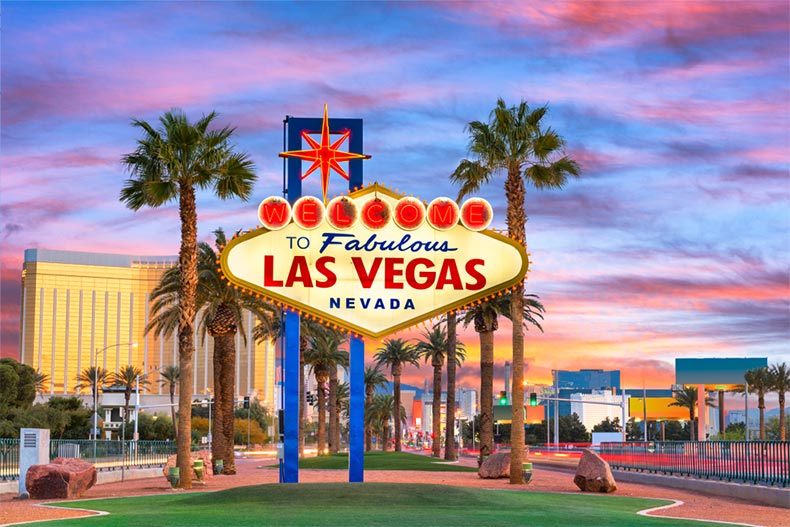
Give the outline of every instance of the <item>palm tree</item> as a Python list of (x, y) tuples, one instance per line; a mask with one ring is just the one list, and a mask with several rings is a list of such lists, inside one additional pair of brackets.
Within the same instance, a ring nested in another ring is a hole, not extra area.
[(696, 387), (684, 386), (682, 390), (673, 393), (673, 398), (676, 400), (668, 405), (688, 409), (689, 413), (690, 429), (690, 437), (691, 441), (695, 441), (695, 422), (696, 416), (695, 414), (697, 405), (698, 391)]
[(426, 363), (430, 361), (433, 368), (432, 426), (433, 445), (432, 452), (432, 457), (441, 457), (441, 443), (438, 439), (441, 433), (441, 425), (440, 418), (441, 414), (442, 370), (447, 349), (447, 335), (445, 330), (438, 324), (431, 330), (424, 330), (421, 339), (417, 342), (415, 347), (420, 356), (424, 359)]
[[(479, 334), (481, 355), (480, 361), (481, 375), (480, 402), (480, 461), (491, 454), (493, 442), (493, 396), (494, 354), (494, 334), (499, 328), (499, 315), (511, 319), (511, 294), (503, 294), (491, 300), (484, 301), (471, 307), (464, 312), (462, 322), (465, 327), (473, 323), (474, 330)], [(537, 295), (528, 294), (523, 297), (523, 307), (522, 318), (525, 325), (532, 325), (543, 331), (541, 324), (545, 310)]]
[[(309, 348), (311, 337), (323, 332), (327, 329), (317, 321), (304, 317), (300, 317), (300, 344), (299, 351), (300, 355), (299, 410), (298, 430), (299, 448), (299, 457), (304, 456), (304, 427), (306, 416), (304, 371), (306, 365), (304, 357), (305, 351)], [(273, 338), (283, 338), (283, 332), (284, 326), (279, 322), (270, 328), (259, 325), (254, 330), (253, 335), (256, 341), (260, 341)]]
[(390, 432), (389, 421), (394, 419), (397, 429), (406, 422), (405, 415), (405, 409), (401, 406), (396, 405), (394, 396), (390, 394), (375, 394), (368, 411), (365, 416), (365, 425), (373, 430), (378, 437), (382, 450), (386, 451), (390, 441)]
[(98, 396), (98, 390), (101, 385), (102, 388), (108, 380), (110, 376), (107, 370), (101, 367), (97, 367), (91, 366), (91, 367), (84, 369), (77, 378), (78, 383), (77, 388), (79, 390), (90, 388), (92, 397), (92, 400), (96, 401)]
[(39, 370), (36, 370), (34, 376), (35, 390), (36, 394), (44, 394), (49, 383), (50, 378), (48, 374), (43, 373)]
[(316, 380), (318, 396), (318, 417), (317, 448), (320, 456), (324, 453), (326, 438), (326, 384), (329, 380), (331, 369), (340, 366), (347, 367), (349, 359), (348, 351), (338, 348), (348, 339), (338, 332), (326, 329), (321, 333), (317, 334), (310, 339), (311, 344), (304, 354), (305, 361), (311, 368)]
[(338, 445), (335, 454), (338, 450), (341, 443), (341, 416), (343, 421), (347, 422), (350, 412), (350, 386), (348, 382), (338, 383), (335, 394), (336, 409), (335, 418), (335, 426), (337, 436), (333, 440), (333, 444)]
[[(128, 422), (128, 410), (132, 391), (139, 387), (146, 387), (148, 384), (148, 379), (143, 377), (144, 371), (139, 366), (126, 365), (117, 372), (112, 375), (112, 379), (113, 385), (124, 388), (124, 417)], [(136, 420), (139, 416), (135, 416)]]
[(167, 386), (169, 391), (170, 399), (171, 418), (174, 426), (174, 435), (177, 439), (177, 430), (176, 409), (174, 405), (175, 392), (180, 378), (180, 371), (178, 365), (168, 365), (160, 371), (160, 384), (163, 386)]
[[(440, 457), (441, 443), (439, 439), (441, 435), (441, 392), (442, 368), (449, 348), (447, 332), (440, 323), (429, 330), (425, 329), (422, 333), (421, 338), (415, 345), (416, 350), (426, 363), (430, 362), (433, 368), (432, 432), (434, 437), (432, 457)], [(465, 356), (463, 344), (456, 344), (458, 352), (455, 356), (455, 362), (460, 364)], [(448, 419), (450, 411), (448, 405), (447, 410)]]
[(419, 356), (414, 346), (406, 341), (399, 339), (387, 339), (383, 341), (384, 346), (379, 348), (374, 358), (379, 365), (386, 365), (390, 366), (393, 379), (394, 415), (395, 437), (395, 451), (399, 452), (402, 451), (401, 440), (401, 405), (400, 380), (404, 364), (412, 364), (419, 367), (418, 360)]
[[(267, 327), (269, 333), (273, 332), (278, 312), (274, 306), (250, 294), (240, 291), (224, 281), (217, 268), (218, 254), (211, 245), (200, 241), (198, 261), (198, 284), (195, 297), (195, 304), (198, 311), (198, 328), (202, 339), (207, 333), (214, 339), (213, 366), (214, 406), (215, 412), (212, 424), (212, 457), (223, 461), (223, 475), (232, 475), (236, 473), (234, 452), (233, 411), (235, 398), (236, 334), (241, 327), (242, 340), (246, 343), (246, 333), (243, 327), (243, 312), (247, 310), (253, 314), (260, 325)], [(172, 267), (164, 273), (159, 284), (151, 293), (153, 315), (146, 331), (154, 330), (156, 335), (172, 332), (179, 324), (179, 297), (181, 278), (180, 267)], [(217, 249), (227, 244), (222, 228), (214, 231)]]
[(364, 374), (364, 380), (366, 397), (365, 406), (366, 425), (365, 426), (365, 451), (370, 451), (372, 448), (372, 427), (367, 424), (367, 416), (371, 409), (373, 402), (373, 398), (376, 388), (386, 385), (386, 376), (379, 370), (378, 365), (375, 366), (366, 366)]
[(160, 127), (156, 129), (146, 121), (134, 119), (132, 125), (143, 130), (143, 137), (138, 140), (135, 151), (123, 156), (122, 161), (132, 176), (126, 180), (120, 194), (120, 200), (135, 212), (145, 206), (159, 207), (177, 199), (181, 225), (181, 241), (179, 253), (180, 266), (178, 340), (180, 376), (177, 463), (181, 473), (180, 488), (191, 488), (191, 460), (190, 453), (193, 370), (192, 363), (194, 351), (193, 332), (196, 313), (195, 297), (198, 283), (196, 189), (212, 189), (214, 194), (221, 199), (237, 197), (247, 200), (251, 194), (255, 179), (254, 166), (246, 154), (235, 152), (230, 140), (235, 129), (226, 126), (218, 130), (207, 130), (218, 114), (212, 112), (191, 124), (182, 110), (174, 109), (160, 116)]
[[(564, 139), (549, 127), (542, 126), (541, 121), (549, 109), (545, 106), (532, 110), (524, 100), (517, 106), (507, 107), (503, 99), (498, 99), (496, 108), (491, 112), (488, 123), (473, 121), (466, 127), (470, 135), (469, 152), (475, 156), (476, 160), (463, 160), (450, 177), (451, 181), (460, 184), (459, 199), (477, 191), (481, 186), (492, 181), (496, 174), (506, 173), (504, 188), (507, 201), (506, 221), (509, 236), (525, 244), (525, 181), (530, 183), (537, 189), (561, 189), (570, 177), (579, 177), (581, 168), (574, 160), (564, 154)], [(514, 401), (523, 401), (524, 336), (522, 322), (524, 286), (521, 282), (514, 291), (511, 313), (513, 323), (512, 346), (512, 397)], [(522, 470), (524, 435), (524, 416), (520, 405), (513, 405), (511, 442), (516, 448), (512, 448), (510, 482), (514, 484), (524, 483)]]
[(770, 366), (769, 373), (772, 389), (777, 392), (780, 412), (779, 416), (780, 436), (781, 441), (786, 441), (785, 412), (786, 401), (785, 398), (785, 393), (790, 391), (790, 369), (785, 362)]
[(767, 367), (749, 370), (745, 373), (744, 377), (750, 391), (757, 393), (758, 398), (759, 420), (759, 440), (765, 440), (765, 395), (772, 390), (772, 386), (770, 374)]

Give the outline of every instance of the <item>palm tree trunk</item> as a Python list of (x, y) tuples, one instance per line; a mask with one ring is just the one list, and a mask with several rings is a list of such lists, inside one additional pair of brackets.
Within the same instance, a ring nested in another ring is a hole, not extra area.
[(780, 412), (779, 418), (780, 432), (780, 441), (786, 441), (786, 435), (787, 433), (786, 428), (785, 405), (786, 407), (785, 398), (785, 394), (783, 391), (779, 391), (778, 396), (779, 396), (778, 400)]
[(393, 370), (393, 381), (394, 403), (393, 415), (395, 420), (394, 428), (395, 452), (402, 452), (401, 437), (401, 419), (400, 410), (401, 402), (400, 371), (396, 374)]
[[(511, 455), (510, 484), (524, 484), (522, 468), (524, 448), (524, 416), (522, 408), (524, 400), (523, 396), (524, 330), (523, 325), (524, 289), (522, 281), (514, 290), (511, 297), (512, 345), (512, 383), (511, 392), (512, 396)], [(505, 191), (507, 202), (507, 211), (506, 220), (508, 227), (508, 234), (521, 244), (525, 243), (525, 230), (526, 216), (524, 211), (525, 193), (524, 181), (521, 176), (520, 166), (516, 163), (509, 165), (505, 185)]]
[(388, 422), (385, 422), (382, 428), (382, 439), (381, 443), (382, 451), (387, 452), (390, 440), (390, 430)]
[(765, 410), (765, 406), (764, 393), (760, 392), (758, 398), (759, 420), (760, 440), (763, 441), (765, 440), (765, 420), (764, 416)]
[(480, 403), (480, 460), (492, 454), (493, 436), (493, 401), (494, 335), (494, 331), (485, 331), (479, 333), (481, 352), (480, 364), (481, 374)]
[(432, 457), (441, 457), (441, 443), (440, 439), (441, 435), (441, 407), (442, 364), (440, 363), (433, 366), (433, 378), (432, 433)]
[[(372, 440), (373, 432), (372, 427), (369, 423), (365, 428), (365, 451), (368, 452), (372, 450)], [(367, 413), (372, 411), (372, 406), (373, 390), (371, 386), (370, 388), (366, 388), (366, 393), (365, 412)], [(365, 422), (368, 423), (367, 417)]]
[(329, 415), (328, 432), (329, 452), (333, 454), (337, 453), (339, 449), (338, 410), (337, 403), (338, 374), (336, 366), (330, 366), (329, 371), (329, 396), (328, 407)]
[(175, 396), (175, 382), (170, 382), (169, 385), (171, 417), (174, 429), (174, 436), (177, 442), (178, 436), (178, 429), (176, 411), (176, 407), (174, 406)]
[(689, 406), (690, 418), (690, 437), (691, 441), (695, 441), (696, 432), (695, 419), (696, 418), (695, 413), (695, 401), (692, 401), (690, 408)]
[(195, 297), (198, 278), (197, 267), (197, 216), (195, 204), (195, 192), (191, 184), (182, 178), (179, 184), (179, 211), (181, 226), (181, 244), (179, 254), (179, 263), (181, 270), (178, 337), (180, 377), (178, 436), (177, 447), (177, 464), (180, 470), (180, 488), (192, 489), (192, 465), (190, 449), (191, 444), (191, 412), (194, 375), (193, 368), (194, 343), (193, 338), (195, 314)]
[(319, 456), (324, 454), (326, 435), (326, 401), (324, 387), (322, 383), (317, 383), (318, 424), (317, 437), (317, 453)]
[(213, 459), (223, 459), (223, 475), (236, 475), (234, 451), (234, 440), (233, 416), (235, 384), (235, 364), (236, 360), (235, 331), (214, 337), (214, 387), (215, 391), (214, 418), (212, 429), (212, 451)]
[(456, 460), (455, 436), (455, 410), (456, 358), (457, 335), (456, 328), (457, 322), (456, 313), (447, 314), (447, 391), (446, 414), (445, 455), (445, 460), (453, 461)]

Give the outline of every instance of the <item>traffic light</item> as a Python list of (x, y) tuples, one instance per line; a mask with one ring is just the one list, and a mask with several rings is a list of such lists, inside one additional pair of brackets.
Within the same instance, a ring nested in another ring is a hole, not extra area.
[(249, 409), (250, 407), (250, 397), (245, 395), (243, 403), (243, 408), (245, 409)]
[(506, 391), (500, 391), (499, 398), (499, 405), (501, 406), (505, 406), (508, 404), (507, 395)]
[(538, 395), (534, 392), (531, 392), (530, 395), (529, 405), (533, 407), (538, 405), (537, 396)]

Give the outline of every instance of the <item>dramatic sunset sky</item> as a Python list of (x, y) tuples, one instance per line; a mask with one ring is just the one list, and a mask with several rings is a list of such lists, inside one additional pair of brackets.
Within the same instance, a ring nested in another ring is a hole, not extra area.
[[(230, 232), (255, 226), (257, 201), (281, 191), (282, 120), (286, 116), (319, 117), (326, 102), (330, 117), (361, 117), (365, 124), (365, 180), (382, 182), (427, 200), (458, 193), (446, 178), (466, 155), (468, 121), (486, 119), (500, 96), (509, 104), (550, 105), (545, 122), (566, 138), (567, 152), (583, 166), (583, 177), (559, 191), (527, 190), (528, 241), (533, 263), (528, 290), (539, 295), (547, 309), (544, 334), (531, 330), (527, 335), (528, 380), (546, 383), (552, 369), (621, 368), (625, 387), (668, 387), (674, 380), (674, 357), (769, 357), (769, 362), (790, 361), (790, 56), (789, 3), (778, 1), (529, 2), (335, 3), (218, 2), (2, 3), (2, 167), (0, 183), (0, 234), (2, 254), (2, 356), (18, 357), (20, 277), (24, 248), (37, 248), (173, 256), (179, 249), (179, 225), (176, 207), (130, 212), (117, 199), (125, 177), (120, 156), (133, 150), (139, 133), (129, 124), (132, 117), (152, 121), (169, 108), (182, 107), (192, 119), (217, 109), (221, 123), (236, 126), (236, 145), (254, 160), (259, 178), (251, 202), (219, 202), (206, 193), (199, 196), (199, 236), (208, 242), (217, 226)], [(478, 364), (477, 336), (470, 330), (461, 336), (470, 348), (468, 363), (461, 371), (462, 384), (473, 388)], [(505, 228), (502, 178), (480, 193), (495, 205), (495, 227)], [(503, 323), (496, 349), (499, 370), (510, 353), (508, 328)], [(408, 370), (407, 381), (420, 386), (430, 367)], [(341, 192), (344, 181), (330, 177), (330, 193)], [(319, 193), (318, 178), (309, 178), (305, 190)]]

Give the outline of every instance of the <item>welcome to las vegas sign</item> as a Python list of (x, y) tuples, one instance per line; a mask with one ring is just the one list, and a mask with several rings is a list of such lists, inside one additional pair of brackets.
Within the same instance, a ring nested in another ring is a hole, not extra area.
[(325, 206), (317, 197), (303, 197), (291, 206), (281, 198), (273, 197), (263, 200), (259, 208), (259, 219), (263, 226), (233, 238), (222, 251), (220, 262), (222, 272), (232, 284), (305, 315), (362, 336), (380, 338), (445, 313), (497, 295), (525, 279), (529, 261), (523, 245), (486, 227), (490, 224), (493, 212), (487, 202), (476, 197), (460, 205), (446, 198), (436, 198), (428, 205), (414, 198), (402, 197), (377, 183), (333, 200)]

